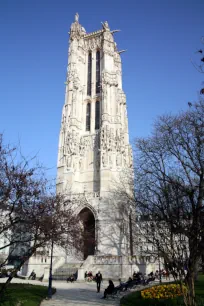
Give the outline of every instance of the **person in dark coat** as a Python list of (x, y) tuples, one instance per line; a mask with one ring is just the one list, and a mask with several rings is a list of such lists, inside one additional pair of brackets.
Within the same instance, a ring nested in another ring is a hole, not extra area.
[(109, 280), (109, 286), (105, 289), (103, 298), (105, 299), (107, 295), (107, 294), (111, 294), (114, 290), (114, 288), (115, 288), (112, 280)]
[(36, 274), (35, 274), (34, 270), (33, 270), (28, 278), (28, 279), (32, 279), (33, 281), (33, 277), (34, 278)]
[(95, 277), (95, 279), (97, 286), (97, 292), (99, 293), (100, 292), (100, 288), (102, 280), (102, 274), (100, 272), (99, 270)]
[(134, 281), (137, 277), (137, 274), (134, 270), (133, 277)]

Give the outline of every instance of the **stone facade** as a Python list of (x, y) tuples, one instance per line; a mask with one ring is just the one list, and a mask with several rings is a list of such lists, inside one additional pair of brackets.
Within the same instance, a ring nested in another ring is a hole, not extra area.
[(102, 29), (91, 33), (86, 33), (85, 29), (79, 24), (79, 14), (75, 14), (75, 22), (71, 25), (68, 56), (68, 62), (65, 98), (65, 102), (62, 112), (62, 117), (59, 141), (58, 164), (57, 190), (66, 194), (79, 195), (84, 198), (76, 209), (76, 213), (80, 213), (82, 209), (86, 207), (93, 213), (95, 220), (95, 234), (96, 242), (94, 255), (128, 255), (129, 251), (128, 234), (128, 225), (124, 223), (124, 216), (120, 215), (117, 199), (112, 194), (114, 182), (119, 180), (121, 172), (132, 167), (132, 151), (129, 142), (128, 124), (126, 102), (126, 97), (122, 87), (122, 72), (120, 52), (114, 39), (114, 31), (111, 31), (107, 22), (102, 23)]

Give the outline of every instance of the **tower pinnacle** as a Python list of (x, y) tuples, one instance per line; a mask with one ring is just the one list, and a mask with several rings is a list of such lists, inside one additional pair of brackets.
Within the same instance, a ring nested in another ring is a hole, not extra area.
[(79, 14), (77, 12), (75, 15), (75, 22), (78, 22), (79, 20)]

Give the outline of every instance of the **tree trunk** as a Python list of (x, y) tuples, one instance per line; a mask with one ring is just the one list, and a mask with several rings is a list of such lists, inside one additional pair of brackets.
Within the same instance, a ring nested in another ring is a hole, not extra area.
[(21, 264), (12, 272), (11, 273), (8, 278), (7, 280), (2, 286), (0, 290), (0, 300), (1, 300), (3, 296), (6, 289), (13, 278), (16, 274), (21, 268), (26, 261), (27, 259), (25, 261), (21, 262)]
[(187, 287), (187, 292), (184, 296), (184, 301), (186, 306), (196, 306), (195, 294), (194, 279), (194, 272), (189, 273), (188, 271), (188, 274), (187, 274), (185, 282)]
[(14, 269), (13, 273), (12, 271), (7, 280), (2, 286), (0, 290), (0, 300), (1, 300), (3, 296), (6, 289), (10, 283), (11, 281), (18, 271), (20, 271), (21, 268), (28, 259), (33, 255), (37, 248), (37, 246), (36, 246), (34, 247), (33, 247), (31, 252), (28, 253), (24, 260), (22, 260), (22, 261), (16, 269)]

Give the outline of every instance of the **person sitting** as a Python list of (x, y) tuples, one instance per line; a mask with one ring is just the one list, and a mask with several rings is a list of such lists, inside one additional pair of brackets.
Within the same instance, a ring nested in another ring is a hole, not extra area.
[(130, 276), (125, 284), (130, 285), (128, 284), (132, 283), (133, 280)]
[(157, 269), (155, 273), (155, 278), (158, 279), (159, 279), (159, 271)]
[(133, 277), (134, 281), (137, 277), (137, 274), (134, 270)]
[(67, 282), (72, 282), (70, 283), (74, 282), (75, 279), (73, 275), (72, 275), (67, 278)]
[(115, 287), (112, 280), (109, 280), (109, 286), (105, 289), (104, 294), (104, 295), (105, 296), (101, 297), (105, 299), (107, 295), (112, 293), (113, 292)]
[(67, 283), (70, 282), (70, 277), (71, 276), (67, 277)]
[(76, 281), (78, 277), (78, 271), (77, 271), (73, 274), (74, 280), (75, 281)]
[(87, 270), (84, 275), (85, 281), (87, 279), (88, 275)]
[(75, 279), (74, 275), (75, 274), (71, 275), (71, 283), (75, 281)]
[(141, 280), (142, 273), (138, 272), (134, 274), (136, 275), (132, 278), (139, 283)]
[(32, 278), (32, 280), (35, 280), (36, 278), (36, 273), (34, 271)]
[(117, 289), (119, 291), (123, 291), (124, 287), (125, 289), (126, 284), (124, 282), (123, 283), (119, 277), (118, 282), (119, 280), (119, 285), (114, 288)]
[(128, 280), (125, 284), (124, 282), (125, 292), (127, 290), (130, 285), (133, 281), (133, 280), (130, 276)]
[(33, 271), (35, 270), (33, 270), (28, 279), (35, 280), (36, 278), (36, 273)]
[(143, 284), (145, 285), (150, 284), (148, 283), (155, 280), (155, 278), (153, 272), (151, 273), (147, 276), (145, 273), (144, 278)]
[(34, 279), (32, 278), (36, 275), (35, 274), (34, 270), (33, 270), (28, 278), (29, 279)]
[(118, 279), (119, 283), (119, 287), (120, 286), (124, 284), (124, 282), (122, 282), (121, 278)]
[(41, 281), (42, 282), (44, 277), (44, 273), (39, 279), (39, 281)]

